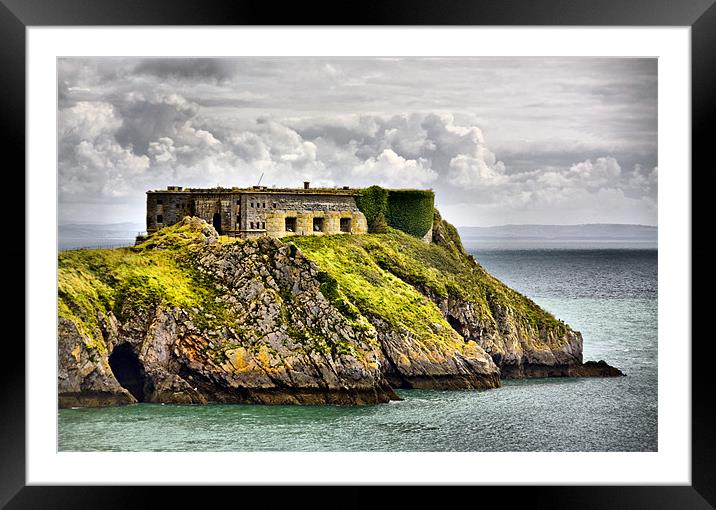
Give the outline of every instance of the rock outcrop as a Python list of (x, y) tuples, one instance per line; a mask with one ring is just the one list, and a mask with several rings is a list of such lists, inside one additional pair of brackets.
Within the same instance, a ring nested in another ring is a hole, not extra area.
[(438, 305), (453, 328), (467, 340), (473, 340), (489, 353), (500, 368), (502, 378), (549, 377), (602, 377), (623, 375), (619, 370), (608, 365), (604, 361), (583, 363), (582, 351), (583, 343), (582, 335), (542, 310), (532, 301), (510, 289), (487, 273), (473, 257), (465, 251), (456, 229), (440, 217), (436, 210), (434, 229), (434, 243), (445, 248), (469, 268), (469, 273), (477, 276), (477, 281), (488, 283), (492, 288), (480, 296), (486, 302), (489, 313), (482, 313), (481, 300), (472, 299), (469, 294), (438, 296), (428, 288), (423, 289)]
[[(392, 388), (486, 389), (499, 386), (500, 371), (503, 377), (616, 375), (607, 364), (581, 364), (582, 336), (490, 276), (464, 250), (453, 227), (438, 218), (433, 229), (433, 245), (394, 230), (378, 235), (293, 238), (281, 241), (267, 237), (222, 242), (213, 227), (193, 217), (155, 233), (135, 247), (110, 250), (84, 250), (62, 253), (59, 258), (59, 379), (59, 407), (114, 405), (140, 401), (191, 404), (214, 402), (282, 404), (374, 404), (399, 399)], [(445, 276), (449, 273), (460, 280), (464, 290)]]
[(117, 381), (109, 365), (107, 356), (98, 353), (94, 347), (91, 339), (81, 332), (73, 321), (60, 317), (58, 321), (58, 385), (59, 407), (91, 407), (135, 403), (136, 399), (124, 388)]

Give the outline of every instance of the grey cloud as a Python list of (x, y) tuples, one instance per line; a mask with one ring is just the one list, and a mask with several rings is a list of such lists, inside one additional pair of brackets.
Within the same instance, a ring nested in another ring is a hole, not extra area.
[[(135, 210), (140, 222), (145, 189), (173, 184), (202, 186), (254, 184), (262, 172), (265, 184), (296, 185), (306, 178), (320, 185), (359, 185), (422, 186), (434, 188), (450, 219), (460, 224), (503, 223), (524, 217), (538, 222), (568, 214), (600, 221), (621, 214), (621, 221), (655, 222), (658, 173), (656, 157), (656, 62), (648, 59), (316, 59), (64, 59), (58, 63), (60, 208), (75, 216), (81, 205), (110, 204), (118, 211)], [(593, 209), (589, 215), (579, 211), (580, 203)]]
[(201, 58), (159, 58), (155, 59), (144, 59), (132, 70), (137, 74), (150, 74), (162, 78), (198, 78), (202, 80), (210, 79), (225, 80), (232, 78), (236, 72), (236, 68), (231, 61), (223, 59)]
[(123, 121), (122, 126), (116, 133), (116, 140), (124, 146), (131, 145), (137, 153), (145, 153), (150, 142), (160, 137), (174, 135), (179, 127), (197, 114), (197, 106), (189, 102), (181, 96), (177, 95), (150, 97), (139, 94), (134, 97), (130, 96), (116, 103), (116, 107)]

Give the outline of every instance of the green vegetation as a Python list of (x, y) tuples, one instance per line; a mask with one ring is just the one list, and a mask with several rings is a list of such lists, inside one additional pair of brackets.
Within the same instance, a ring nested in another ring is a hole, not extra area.
[[(198, 326), (216, 328), (231, 323), (225, 308), (217, 303), (215, 287), (209, 279), (192, 268), (186, 257), (190, 256), (190, 251), (179, 249), (186, 246), (200, 234), (185, 225), (162, 230), (137, 247), (100, 250), (82, 250), (63, 252), (58, 256), (58, 316), (71, 320), (91, 339), (92, 347), (105, 349), (100, 326), (98, 311), (106, 316), (111, 310), (118, 319), (122, 320), (134, 315), (153, 310), (155, 306), (161, 304), (167, 306), (199, 311), (194, 318)], [(161, 244), (168, 249), (153, 250), (149, 248)]]
[(320, 292), (337, 308), (339, 312), (351, 322), (352, 326), (360, 330), (366, 330), (369, 326), (367, 322), (361, 320), (362, 317), (359, 310), (348, 300), (341, 290), (337, 280), (325, 271), (320, 271), (317, 276), (320, 283)]
[(412, 235), (416, 237), (421, 238), (429, 231), (433, 224), (434, 198), (434, 193), (430, 190), (390, 190), (388, 196), (388, 213), (387, 217), (388, 225), (392, 227)]
[(434, 208), (433, 219), (433, 240), (438, 244), (448, 249), (452, 255), (459, 258), (464, 256), (471, 257), (465, 250), (458, 232), (456, 228), (451, 224), (442, 220), (441, 216), (438, 210)]
[(431, 323), (444, 324), (445, 320), (436, 305), (424, 296), (423, 291), (441, 299), (450, 297), (471, 302), (480, 319), (497, 324), (494, 312), (498, 307), (510, 307), (515, 310), (516, 320), (537, 330), (553, 332), (561, 336), (566, 330), (565, 325), (525, 296), (509, 288), (486, 271), (469, 256), (464, 254), (456, 255), (451, 249), (435, 244), (427, 244), (412, 236), (390, 228), (386, 234), (371, 234), (359, 236), (344, 236), (300, 237), (293, 240), (305, 254), (338, 282), (339, 288), (363, 313), (382, 318), (395, 326), (402, 326), (422, 338), (433, 337), (436, 333)]
[(139, 251), (152, 250), (156, 248), (171, 249), (180, 249), (195, 244), (202, 234), (196, 227), (200, 224), (198, 219), (194, 222), (180, 222), (170, 227), (161, 229), (147, 237), (145, 241), (131, 249), (134, 251)]
[(434, 193), (430, 190), (387, 190), (379, 186), (372, 186), (360, 191), (355, 197), (358, 208), (366, 217), (369, 233), (386, 233), (389, 226), (418, 237), (423, 237), (433, 225)]
[[(465, 348), (463, 340), (450, 326), (435, 302), (449, 298), (470, 303), (477, 316), (497, 329), (505, 308), (514, 310), (514, 320), (538, 333), (554, 333), (560, 338), (568, 327), (526, 297), (511, 289), (489, 274), (470, 256), (464, 252), (457, 231), (438, 216), (434, 225), (437, 243), (425, 243), (413, 235), (388, 227), (383, 234), (321, 236), (296, 236), (291, 238), (289, 254), (294, 257), (299, 249), (320, 267), (317, 276), (321, 292), (357, 331), (373, 330), (366, 317), (386, 321), (394, 331), (410, 332), (425, 352), (433, 352), (436, 345), (444, 352)], [(238, 346), (253, 345), (256, 339), (246, 338), (222, 297), (225, 290), (220, 282), (198, 270), (197, 257), (208, 250), (233, 250), (235, 246), (220, 242), (208, 247), (203, 241), (212, 231), (196, 219), (163, 229), (136, 247), (105, 250), (80, 250), (60, 253), (58, 260), (58, 315), (73, 321), (87, 337), (87, 348), (106, 351), (102, 331), (102, 320), (111, 312), (121, 321), (152, 313), (158, 305), (183, 309), (200, 329), (206, 332), (230, 330)], [(354, 353), (354, 347), (346, 342), (327, 343), (320, 332), (296, 326), (301, 320), (293, 320), (292, 296), (277, 293), (275, 299), (281, 302), (290, 334), (309, 350), (316, 350), (332, 355)], [(233, 240), (238, 244), (257, 241)]]
[[(200, 271), (195, 259), (207, 250), (233, 250), (232, 243), (257, 242), (233, 239), (210, 246), (205, 246), (201, 222), (189, 221), (162, 229), (135, 247), (101, 250), (82, 250), (62, 252), (58, 258), (58, 315), (73, 322), (86, 335), (86, 347), (106, 353), (100, 317), (111, 313), (121, 321), (137, 318), (143, 321), (160, 306), (171, 308), (178, 307), (188, 314), (195, 326), (206, 335), (213, 336), (215, 332), (228, 330), (232, 335), (223, 342), (217, 342), (212, 346), (201, 341), (194, 347), (218, 365), (227, 360), (226, 350), (244, 347), (253, 353), (267, 356), (271, 349), (253, 335), (251, 325), (240, 323), (233, 317), (222, 293), (227, 291), (214, 278)], [(348, 354), (362, 358), (362, 354), (341, 337), (327, 338), (320, 331), (296, 325), (303, 321), (301, 314), (294, 320), (293, 296), (287, 291), (275, 295), (274, 299), (282, 304), (283, 319), (291, 336), (302, 345), (301, 350), (307, 353), (317, 351), (329, 356)], [(344, 295), (335, 279), (325, 272), (320, 272), (317, 277), (323, 294), (358, 332), (372, 330), (370, 323)], [(290, 243), (290, 254), (295, 257), (298, 248)]]
[(391, 228), (388, 234), (370, 234), (358, 236), (337, 235), (333, 236), (313, 236), (297, 237), (292, 239), (307, 257), (315, 262), (326, 274), (323, 279), (337, 282), (337, 289), (332, 282), (328, 290), (330, 296), (340, 291), (362, 314), (382, 319), (399, 330), (403, 328), (415, 335), (416, 339), (424, 343), (455, 343), (462, 340), (451, 328), (436, 305), (412, 286), (394, 274), (382, 268), (370, 250), (370, 246), (395, 237), (421, 241)]
[(388, 212), (388, 190), (378, 186), (372, 186), (362, 190), (357, 194), (355, 198), (357, 206), (361, 212), (365, 215), (370, 233), (385, 233), (387, 228), (386, 219)]

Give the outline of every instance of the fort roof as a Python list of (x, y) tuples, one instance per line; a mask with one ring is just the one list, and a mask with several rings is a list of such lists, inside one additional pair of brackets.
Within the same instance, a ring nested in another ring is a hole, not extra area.
[[(193, 188), (177, 186), (169, 186), (165, 189), (151, 190), (146, 191), (151, 194), (160, 193), (206, 193), (219, 194), (224, 193), (228, 194), (245, 193), (286, 194), (320, 194), (343, 195), (355, 195), (367, 188), (353, 188), (346, 186), (341, 187), (319, 188), (280, 188), (263, 186), (243, 187), (233, 187)], [(427, 189), (407, 188), (385, 188), (390, 191), (403, 192), (428, 192), (433, 191), (429, 188)]]
[(188, 188), (177, 186), (168, 186), (167, 189), (157, 190), (150, 190), (146, 193), (201, 193), (224, 194), (249, 193), (280, 194), (320, 194), (343, 195), (353, 195), (359, 192), (362, 188), (350, 188), (346, 186), (339, 188), (278, 188), (262, 186), (257, 186), (244, 188), (236, 187), (227, 188), (223, 187), (205, 188)]

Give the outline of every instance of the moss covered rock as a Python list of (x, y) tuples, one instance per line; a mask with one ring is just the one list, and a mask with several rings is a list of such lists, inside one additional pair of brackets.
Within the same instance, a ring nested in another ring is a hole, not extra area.
[(383, 323), (394, 329), (402, 329), (419, 341), (434, 345), (451, 345), (454, 338), (463, 346), (474, 344), (485, 351), (500, 368), (502, 378), (569, 376), (591, 373), (574, 369), (582, 366), (582, 335), (526, 297), (508, 287), (488, 273), (464, 248), (456, 229), (435, 211), (433, 223), (433, 243), (427, 244), (397, 229), (390, 229), (382, 235), (295, 238), (295, 242), (308, 257), (337, 279), (342, 290), (363, 314), (380, 329)]
[[(373, 328), (358, 316), (350, 317), (323, 294), (318, 268), (291, 246), (269, 238), (222, 244), (212, 227), (193, 219), (186, 219), (131, 248), (69, 252), (59, 255), (59, 315), (84, 335), (78, 346), (80, 352), (93, 353), (103, 367), (112, 366), (112, 356), (117, 346), (131, 349), (142, 371), (132, 376), (143, 380), (139, 400), (182, 403), (229, 402), (286, 403), (375, 403), (397, 398), (379, 370), (380, 351)], [(59, 329), (61, 344), (67, 340), (66, 328)], [(103, 325), (97, 317), (111, 317), (110, 325)], [(112, 373), (122, 373), (121, 366)]]
[(436, 216), (432, 245), (391, 227), (383, 234), (290, 237), (282, 241), (268, 237), (222, 242), (211, 225), (191, 217), (149, 236), (136, 246), (109, 250), (83, 250), (61, 253), (58, 260), (59, 370), (60, 406), (111, 405), (140, 401), (200, 404), (208, 402), (286, 404), (361, 404), (385, 402), (398, 398), (392, 388), (445, 388), (481, 389), (497, 387), (501, 376), (584, 375), (610, 372), (602, 367), (580, 371), (582, 340), (579, 334), (528, 299), (492, 277), (464, 251), (454, 228)]

